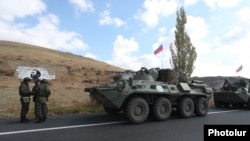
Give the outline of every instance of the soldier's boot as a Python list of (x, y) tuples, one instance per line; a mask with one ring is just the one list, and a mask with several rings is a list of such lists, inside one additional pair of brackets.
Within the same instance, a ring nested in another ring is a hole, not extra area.
[(34, 122), (37, 123), (42, 123), (43, 121), (44, 120), (40, 117), (39, 116), (38, 121)]
[(24, 120), (27, 121), (31, 121), (25, 117), (27, 116), (24, 116)]
[(43, 120), (43, 122), (45, 122), (47, 118), (45, 117), (41, 120)]
[(26, 122), (25, 117), (23, 116), (21, 116), (20, 122), (22, 123)]
[(43, 116), (43, 122), (45, 122), (47, 118), (47, 115), (45, 113)]

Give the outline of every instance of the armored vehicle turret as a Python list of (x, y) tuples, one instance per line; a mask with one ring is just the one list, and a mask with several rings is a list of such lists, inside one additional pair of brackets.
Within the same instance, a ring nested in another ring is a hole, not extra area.
[(90, 93), (90, 95), (103, 105), (104, 109), (107, 113), (112, 115), (117, 114), (121, 111), (124, 111), (126, 117), (129, 123), (136, 124), (142, 123), (151, 115), (157, 121), (162, 121), (168, 119), (172, 112), (175, 108), (180, 117), (185, 118), (190, 118), (193, 114), (197, 116), (205, 116), (208, 111), (208, 102), (213, 94), (213, 89), (200, 81), (192, 81), (188, 83), (180, 81), (185, 79), (179, 79), (179, 73), (169, 69), (163, 69), (153, 68), (149, 69), (142, 67), (141, 69), (135, 72), (127, 71), (118, 75), (114, 76), (114, 82), (106, 85), (93, 87), (85, 88), (85, 91)]
[(247, 79), (241, 79), (237, 81), (230, 81), (226, 79), (224, 82), (223, 86), (221, 87), (219, 91), (214, 92), (214, 103), (216, 107), (221, 108), (245, 108), (250, 109), (250, 96), (249, 89), (250, 91), (249, 80)]

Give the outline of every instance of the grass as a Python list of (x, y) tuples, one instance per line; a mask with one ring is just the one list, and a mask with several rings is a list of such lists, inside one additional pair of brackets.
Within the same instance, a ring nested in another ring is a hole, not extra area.
[[(99, 113), (104, 111), (102, 105), (98, 104), (93, 104), (85, 105), (81, 107), (77, 106), (57, 107), (52, 107), (48, 104), (49, 111), (48, 115), (50, 116), (55, 115), (63, 115), (74, 114), (91, 113)], [(20, 113), (20, 108), (9, 108), (5, 110), (6, 112), (0, 118), (18, 118)], [(30, 108), (28, 113), (27, 116), (28, 117), (35, 117), (34, 112), (33, 104), (30, 104)]]
[(51, 115), (55, 114), (57, 115), (64, 114), (73, 114), (88, 113), (95, 113), (102, 112), (104, 111), (102, 105), (98, 104), (92, 105), (94, 104), (89, 104), (91, 105), (85, 105), (81, 107), (77, 106), (61, 107), (50, 108), (49, 114), (53, 114)]

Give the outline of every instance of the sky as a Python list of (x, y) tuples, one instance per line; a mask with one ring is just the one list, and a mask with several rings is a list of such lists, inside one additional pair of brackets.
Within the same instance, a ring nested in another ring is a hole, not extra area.
[[(240, 76), (250, 78), (250, 49), (249, 45), (250, 39), (250, 0), (128, 0), (124, 1), (116, 0), (16, 0), (0, 0), (0, 40), (5, 40), (31, 44), (53, 49), (95, 59), (99, 61), (105, 62), (125, 69), (138, 70), (142, 67), (153, 68), (171, 68), (170, 60), (171, 56), (169, 49), (169, 45), (175, 41), (174, 36), (176, 21), (176, 12), (183, 6), (187, 17), (186, 32), (190, 36), (192, 44), (196, 49), (197, 55), (192, 76)], [(163, 51), (156, 55), (153, 52), (161, 45), (163, 45)], [(235, 71), (242, 65), (242, 70), (238, 72)]]

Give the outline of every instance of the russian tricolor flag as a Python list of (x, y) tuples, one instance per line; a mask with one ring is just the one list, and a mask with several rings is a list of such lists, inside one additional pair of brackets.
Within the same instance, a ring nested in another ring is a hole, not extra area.
[(156, 55), (162, 51), (163, 51), (163, 45), (161, 44), (154, 52), (155, 56)]
[(236, 71), (236, 73), (242, 70), (243, 68), (242, 64)]

